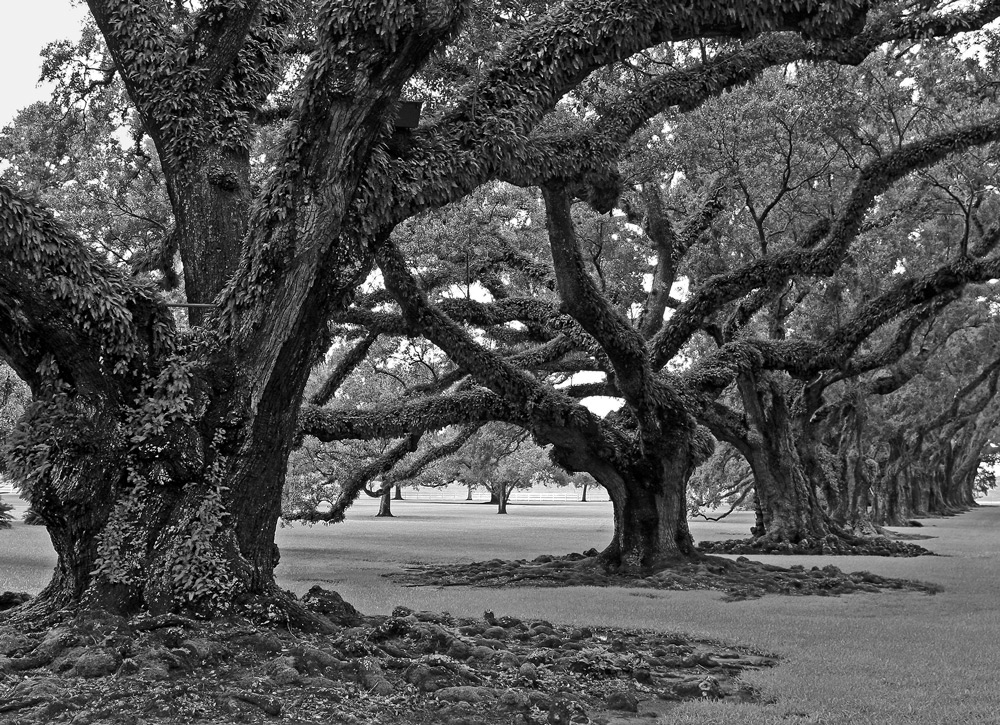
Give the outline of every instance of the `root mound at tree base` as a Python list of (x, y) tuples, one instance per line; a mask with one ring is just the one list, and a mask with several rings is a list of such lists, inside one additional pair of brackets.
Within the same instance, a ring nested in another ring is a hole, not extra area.
[(570, 554), (563, 557), (541, 556), (530, 562), (526, 560), (508, 561), (498, 560), (442, 566), (411, 566), (400, 572), (384, 575), (408, 586), (468, 586), (495, 587), (511, 585), (553, 587), (570, 586), (617, 586), (669, 590), (718, 590), (726, 593), (726, 599), (732, 601), (758, 597), (769, 594), (832, 596), (854, 592), (875, 592), (883, 590), (912, 590), (933, 594), (942, 590), (939, 586), (923, 582), (882, 577), (865, 571), (846, 573), (833, 566), (805, 568), (801, 566), (785, 568), (753, 561), (741, 556), (735, 561), (719, 557), (707, 556), (688, 562), (661, 567), (645, 576), (628, 576), (607, 571), (601, 564), (595, 550), (583, 554)]
[(766, 537), (720, 541), (703, 541), (698, 543), (698, 547), (702, 552), (712, 554), (769, 555), (833, 555), (899, 557), (936, 556), (934, 553), (919, 545), (896, 541), (886, 537), (859, 538), (848, 540), (832, 534), (822, 539), (805, 540), (795, 543), (770, 539)]
[(361, 617), (357, 624), (326, 634), (298, 632), (280, 623), (262, 626), (246, 620), (200, 622), (176, 616), (133, 619), (93, 613), (37, 630), (0, 624), (0, 689), (7, 694), (0, 702), (0, 723), (72, 723), (76, 725), (173, 725), (184, 722), (258, 722), (275, 721), (395, 725), (508, 725), (512, 723), (605, 723), (616, 716), (662, 712), (678, 700), (703, 698), (753, 703), (758, 696), (737, 679), (742, 671), (771, 666), (776, 660), (750, 651), (661, 632), (563, 627), (547, 622), (486, 615), (481, 619), (462, 619), (399, 607), (388, 617)]

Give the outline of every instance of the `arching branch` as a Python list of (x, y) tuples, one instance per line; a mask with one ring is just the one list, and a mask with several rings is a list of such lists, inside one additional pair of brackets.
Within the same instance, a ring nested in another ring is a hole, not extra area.
[(377, 262), (383, 273), (387, 286), (397, 298), (404, 315), (415, 331), (420, 332), (445, 352), (457, 364), (504, 398), (513, 410), (529, 411), (533, 419), (546, 422), (590, 428), (597, 426), (597, 419), (585, 408), (566, 396), (550, 390), (527, 373), (474, 342), (464, 330), (440, 310), (430, 304), (417, 285), (402, 256), (387, 235), (381, 235), (373, 244), (373, 251)]
[(45, 209), (18, 196), (6, 186), (0, 184), (0, 355), (27, 383), (37, 390), (45, 361), (56, 366), (60, 378), (81, 393), (95, 393), (112, 400), (121, 394), (123, 376), (143, 371), (151, 356), (161, 355), (173, 346), (174, 320), (153, 289), (134, 282), (101, 259)]
[(463, 427), (460, 432), (448, 441), (439, 445), (431, 447), (408, 464), (393, 471), (384, 479), (387, 486), (404, 483), (412, 479), (433, 463), (456, 453), (461, 449), (485, 423), (474, 423)]
[(417, 431), (436, 430), (452, 425), (496, 420), (523, 423), (523, 417), (497, 395), (484, 389), (477, 389), (379, 408), (372, 411), (334, 411), (316, 406), (303, 406), (299, 420), (300, 435), (311, 435), (324, 442), (353, 439), (391, 438)]
[(320, 387), (310, 400), (311, 404), (319, 406), (325, 405), (333, 396), (347, 377), (351, 374), (364, 359), (371, 347), (380, 335), (377, 331), (368, 334), (340, 360), (335, 368), (324, 380)]
[(660, 369), (707, 319), (724, 305), (758, 288), (769, 286), (798, 274), (825, 276), (831, 274), (838, 268), (859, 230), (866, 212), (876, 196), (913, 170), (931, 165), (957, 152), (1000, 139), (1000, 118), (988, 122), (967, 126), (905, 145), (866, 166), (860, 175), (847, 202), (825, 236), (825, 242), (813, 250), (794, 249), (778, 253), (740, 269), (711, 278), (680, 307), (652, 341), (652, 364), (654, 369)]
[(421, 434), (414, 433), (408, 435), (388, 448), (384, 453), (368, 463), (352, 471), (339, 482), (339, 491), (329, 511), (323, 512), (316, 510), (287, 512), (284, 516), (285, 520), (323, 521), (336, 523), (344, 520), (346, 511), (357, 499), (371, 481), (389, 471), (408, 454), (416, 450)]

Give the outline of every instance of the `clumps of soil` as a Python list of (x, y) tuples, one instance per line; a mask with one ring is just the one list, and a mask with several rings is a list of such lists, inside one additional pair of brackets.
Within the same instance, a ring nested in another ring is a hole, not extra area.
[(565, 626), (486, 613), (480, 620), (398, 608), (390, 616), (362, 617), (332, 592), (315, 587), (302, 603), (318, 603), (315, 612), (331, 605), (356, 624), (336, 627), (332, 634), (306, 634), (275, 623), (263, 625), (244, 619), (204, 622), (173, 615), (132, 619), (92, 612), (39, 629), (0, 626), (0, 724), (67, 723), (86, 725), (210, 722), (320, 722), (344, 724), (421, 725), (600, 724), (662, 713), (681, 700), (702, 699), (753, 702), (758, 695), (737, 680), (741, 672), (771, 666), (776, 660), (751, 651), (667, 633)]
[(781, 567), (739, 557), (734, 561), (720, 557), (708, 556), (659, 568), (643, 576), (617, 574), (602, 565), (594, 549), (582, 554), (574, 553), (563, 557), (541, 556), (532, 561), (522, 560), (511, 561), (495, 560), (465, 564), (409, 566), (404, 571), (385, 575), (399, 582), (411, 586), (471, 586), (494, 587), (517, 585), (558, 587), (563, 586), (616, 586), (668, 590), (718, 590), (726, 593), (726, 599), (733, 601), (759, 597), (768, 594), (832, 596), (856, 592), (875, 592), (883, 590), (913, 590), (932, 594), (941, 590), (937, 585), (916, 581), (881, 577), (865, 571), (846, 573), (831, 565), (807, 569), (803, 566)]
[(804, 539), (796, 543), (772, 540), (765, 537), (720, 541), (700, 541), (698, 546), (701, 551), (712, 554), (775, 555), (829, 555), (903, 557), (934, 556), (932, 552), (921, 546), (894, 540), (883, 536), (847, 539), (831, 534), (824, 538), (818, 539)]

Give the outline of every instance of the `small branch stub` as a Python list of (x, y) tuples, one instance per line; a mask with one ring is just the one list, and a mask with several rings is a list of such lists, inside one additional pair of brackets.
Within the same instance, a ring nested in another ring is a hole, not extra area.
[(394, 124), (396, 128), (404, 128), (408, 129), (418, 127), (422, 105), (423, 101), (404, 101), (399, 103), (397, 114)]

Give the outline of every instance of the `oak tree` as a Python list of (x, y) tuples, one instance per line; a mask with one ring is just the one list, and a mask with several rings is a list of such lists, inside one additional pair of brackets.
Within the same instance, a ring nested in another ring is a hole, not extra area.
[[(416, 411), (400, 409), (388, 434), (407, 438), (461, 410), (527, 427), (568, 468), (589, 471), (607, 488), (615, 506), (616, 538), (605, 554), (610, 564), (632, 570), (692, 552), (684, 521), (683, 481), (708, 448), (694, 415), (701, 390), (719, 386), (734, 373), (778, 354), (736, 341), (683, 377), (666, 373), (665, 366), (718, 307), (797, 274), (828, 275), (841, 265), (875, 199), (906, 173), (1000, 136), (1000, 122), (989, 117), (916, 140), (864, 167), (840, 208), (799, 247), (710, 279), (662, 325), (651, 297), (647, 327), (635, 327), (599, 292), (581, 259), (572, 204), (577, 197), (604, 213), (616, 204), (622, 185), (617, 159), (634, 132), (665, 108), (688, 109), (732, 86), (752, 80), (766, 67), (802, 59), (859, 62), (882, 43), (900, 37), (947, 35), (980, 27), (1000, 13), (992, 2), (958, 12), (886, 2), (790, 0), (693, 4), (581, 0), (495, 13), (509, 28), (500, 41), (470, 61), (475, 68), (463, 85), (421, 85), (421, 68), (469, 44), (484, 6), (451, 1), (298, 3), (291, 0), (207, 0), (191, 4), (154, 0), (87, 0), (105, 52), (98, 76), (120, 80), (138, 126), (155, 152), (172, 219), (163, 241), (178, 253), (189, 310), (190, 329), (179, 329), (158, 287), (102, 249), (93, 233), (68, 226), (28, 192), (0, 184), (0, 355), (32, 390), (32, 402), (6, 447), (9, 470), (47, 526), (59, 560), (51, 583), (18, 617), (84, 604), (122, 612), (188, 610), (207, 617), (236, 608), (282, 605), (290, 617), (298, 610), (274, 585), (275, 531), (288, 458), (299, 431), (322, 437), (365, 437), (365, 414), (330, 414), (301, 402), (310, 371), (327, 350), (329, 320), (347, 308), (376, 263), (410, 331), (428, 337), (477, 383)], [(568, 393), (549, 388), (521, 367), (478, 344), (423, 291), (392, 233), (401, 223), (498, 180), (542, 188), (559, 310), (544, 301), (532, 312), (563, 327), (539, 354), (582, 343), (626, 402), (623, 412), (602, 421)], [(576, 124), (547, 126), (559, 102), (593, 73), (669, 43), (726, 41), (649, 73), (626, 92), (607, 97)], [(422, 88), (434, 90), (435, 110), (417, 129), (395, 133), (392, 121), (401, 98)], [(992, 259), (965, 261), (957, 274), (981, 278)], [(671, 236), (656, 246), (663, 266), (670, 265)], [(261, 125), (278, 120), (277, 130), (262, 135)]]

